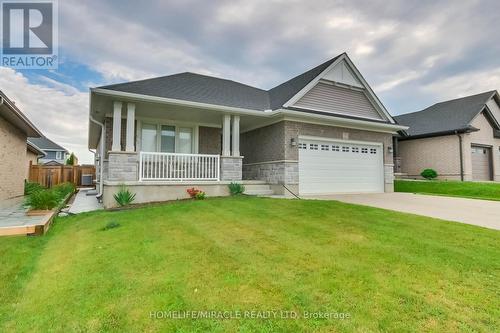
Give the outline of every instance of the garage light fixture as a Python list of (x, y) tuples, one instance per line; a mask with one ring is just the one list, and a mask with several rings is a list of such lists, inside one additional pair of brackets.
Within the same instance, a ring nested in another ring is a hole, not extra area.
[(293, 147), (297, 145), (296, 139), (295, 138), (291, 138), (291, 146), (293, 146)]
[(388, 146), (388, 153), (391, 154), (393, 153), (393, 147), (392, 146)]

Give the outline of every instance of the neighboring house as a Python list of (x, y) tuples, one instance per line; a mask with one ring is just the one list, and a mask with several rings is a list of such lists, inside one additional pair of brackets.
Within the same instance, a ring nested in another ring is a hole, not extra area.
[(27, 149), (26, 153), (27, 161), (28, 169), (27, 167), (26, 179), (29, 179), (30, 166), (33, 165), (37, 165), (38, 163), (38, 159), (46, 155), (45, 154), (40, 148), (39, 148), (35, 145), (29, 141), (27, 141)]
[(395, 117), (398, 123), (409, 126), (405, 136), (398, 139), (396, 164), (400, 163), (400, 172), (412, 178), (419, 177), (420, 172), (426, 168), (431, 168), (436, 170), (440, 178), (446, 179), (487, 181), (491, 180), (500, 181), (500, 98), (497, 91), (490, 91), (484, 93), (443, 102), (431, 106), (421, 111), (402, 115)]
[(29, 164), (27, 155), (31, 148), (27, 144), (27, 136), (35, 137), (43, 135), (40, 132), (22, 112), (15, 106), (14, 102), (10, 101), (4, 93), (0, 90), (0, 200), (23, 195), (24, 191), (24, 181), (27, 177), (28, 167)]
[(344, 53), (267, 91), (229, 80), (191, 73), (184, 73), (90, 89), (89, 149), (96, 149), (96, 162), (103, 171), (98, 177), (105, 206), (115, 205), (112, 195), (124, 183), (136, 194), (136, 202), (156, 201), (185, 197), (187, 187), (200, 187), (210, 195), (227, 195), (227, 184), (232, 181), (246, 183), (248, 188), (255, 184), (267, 184), (275, 194), (318, 194), (393, 191), (393, 165), (392, 138), (397, 132), (407, 128), (395, 122), (346, 54)]
[(64, 165), (69, 153), (66, 149), (47, 138), (45, 136), (38, 138), (28, 138), (28, 141), (42, 150), (46, 155), (38, 159), (38, 164), (43, 165)]

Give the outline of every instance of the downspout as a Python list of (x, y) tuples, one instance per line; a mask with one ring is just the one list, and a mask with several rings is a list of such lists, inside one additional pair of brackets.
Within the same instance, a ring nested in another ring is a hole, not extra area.
[(103, 193), (104, 163), (104, 148), (105, 142), (102, 141), (103, 140), (105, 140), (105, 129), (104, 124), (100, 122), (95, 119), (90, 114), (90, 120), (96, 124), (101, 127), (101, 146), (99, 159), (100, 165), (100, 174), (99, 189), (98, 198), (102, 197)]
[(463, 138), (462, 138), (461, 134), (458, 133), (458, 131), (455, 131), (459, 139), (459, 147), (460, 165), (460, 173), (461, 181), (464, 181), (464, 175), (463, 158), (463, 146), (462, 142)]

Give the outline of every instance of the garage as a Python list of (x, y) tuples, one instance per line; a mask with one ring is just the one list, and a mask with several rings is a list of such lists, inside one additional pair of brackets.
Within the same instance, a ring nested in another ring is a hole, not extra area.
[(491, 149), (490, 147), (478, 146), (471, 146), (472, 152), (472, 175), (473, 180), (480, 181), (488, 181), (492, 180)]
[(299, 191), (300, 195), (316, 194), (351, 193), (384, 192), (383, 151), (382, 144), (369, 142), (319, 139), (309, 139), (299, 138)]

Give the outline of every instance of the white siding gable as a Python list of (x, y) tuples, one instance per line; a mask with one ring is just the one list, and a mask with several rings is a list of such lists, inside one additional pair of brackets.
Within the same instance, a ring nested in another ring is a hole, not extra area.
[(326, 73), (324, 74), (323, 79), (340, 83), (361, 88), (364, 88), (360, 81), (358, 80), (346, 64), (345, 60), (337, 64)]
[(491, 98), (487, 103), (486, 102), (487, 106), (495, 118), (498, 123), (500, 123), (500, 108), (496, 101), (495, 102), (494, 98)]
[(293, 105), (294, 107), (343, 115), (365, 118), (380, 120), (386, 120), (374, 107), (363, 90), (357, 89), (351, 89), (347, 87), (341, 87), (328, 82), (320, 81)]

